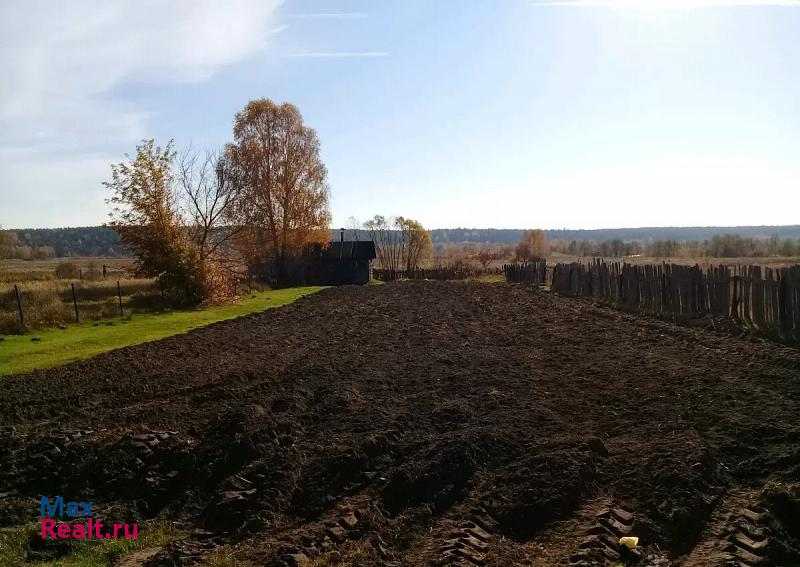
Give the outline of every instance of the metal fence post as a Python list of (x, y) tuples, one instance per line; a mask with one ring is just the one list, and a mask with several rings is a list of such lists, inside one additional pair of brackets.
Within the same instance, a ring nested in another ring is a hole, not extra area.
[(121, 293), (121, 289), (119, 280), (117, 281), (118, 293), (119, 306), (120, 314), (120, 318), (124, 318), (123, 306), (122, 301)]
[(74, 283), (71, 283), (72, 294), (75, 314), (76, 323), (80, 323), (78, 306), (77, 301), (76, 293)]
[(18, 308), (20, 320), (23, 329), (25, 325), (24, 316), (24, 312), (21, 298), (19, 290), (16, 284), (14, 286), (17, 304), (18, 304)]

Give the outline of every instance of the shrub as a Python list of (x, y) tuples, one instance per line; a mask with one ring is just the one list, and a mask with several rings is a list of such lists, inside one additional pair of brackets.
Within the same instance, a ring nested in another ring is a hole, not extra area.
[(98, 280), (102, 279), (102, 271), (96, 262), (90, 261), (87, 268), (84, 272), (84, 278), (90, 280)]
[(74, 279), (78, 278), (80, 272), (78, 266), (73, 262), (67, 261), (59, 262), (55, 269), (55, 276), (59, 279)]

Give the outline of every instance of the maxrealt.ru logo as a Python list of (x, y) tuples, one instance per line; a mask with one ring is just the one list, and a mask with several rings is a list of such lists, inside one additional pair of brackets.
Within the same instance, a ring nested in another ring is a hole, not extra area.
[[(42, 495), (40, 503), (41, 533), (42, 539), (136, 539), (138, 535), (138, 524), (120, 524), (116, 523), (107, 525), (94, 519), (93, 502), (65, 501), (63, 497), (59, 496), (52, 500)], [(57, 518), (63, 519), (60, 524)], [(82, 518), (87, 520), (81, 523)]]

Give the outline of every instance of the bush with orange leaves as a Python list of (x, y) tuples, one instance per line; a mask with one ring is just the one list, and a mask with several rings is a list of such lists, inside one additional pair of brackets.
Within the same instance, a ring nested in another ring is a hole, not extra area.
[[(164, 148), (155, 145), (154, 140), (147, 140), (137, 147), (136, 156), (128, 161), (112, 165), (112, 180), (103, 184), (113, 192), (108, 201), (113, 207), (108, 225), (119, 233), (122, 241), (136, 256), (135, 272), (137, 276), (157, 279), (161, 288), (180, 304), (191, 304), (222, 299), (232, 294), (234, 284), (218, 260), (219, 245), (214, 244), (220, 236), (213, 234), (219, 227), (209, 223), (198, 227), (197, 217), (208, 215), (199, 201), (187, 210), (180, 205), (187, 196), (180, 188), (186, 189), (186, 172), (182, 170), (180, 185), (173, 170), (176, 155), (171, 142)], [(220, 219), (225, 215), (219, 212)]]
[(546, 258), (549, 250), (546, 236), (543, 230), (537, 229), (533, 230), (525, 231), (520, 241), (517, 245), (515, 251), (515, 256), (518, 261), (538, 261)]

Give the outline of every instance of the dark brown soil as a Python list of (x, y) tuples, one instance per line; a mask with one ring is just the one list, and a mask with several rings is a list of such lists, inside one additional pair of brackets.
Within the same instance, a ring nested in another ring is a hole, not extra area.
[[(174, 518), (185, 522), (195, 533), (147, 559), (149, 565), (178, 565), (227, 542), (257, 565), (292, 565), (314, 559), (317, 565), (603, 565), (607, 562), (646, 565), (800, 564), (800, 352), (759, 340), (673, 326), (522, 287), (471, 283), (405, 282), (379, 286), (330, 289), (280, 309), (218, 324), (158, 342), (120, 350), (64, 367), (0, 380), (0, 494), (0, 525), (19, 523), (38, 512), (29, 498), (42, 494), (94, 500), (96, 510), (118, 518)], [(617, 541), (626, 534), (640, 537), (639, 551), (623, 553)]]

